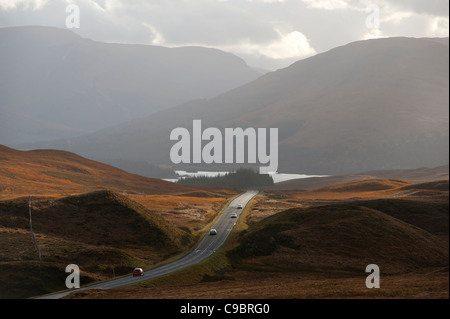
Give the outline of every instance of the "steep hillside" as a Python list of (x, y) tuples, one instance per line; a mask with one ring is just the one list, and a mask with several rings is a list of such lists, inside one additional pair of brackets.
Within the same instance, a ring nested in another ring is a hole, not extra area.
[[(82, 38), (69, 30), (37, 26), (0, 28), (0, 114), (0, 143), (8, 145), (74, 136), (86, 131), (90, 132), (162, 110), (198, 98), (209, 98), (257, 78), (260, 74), (247, 66), (243, 60), (231, 54), (219, 50), (197, 47), (168, 48), (146, 45), (139, 45), (102, 43)], [(25, 122), (33, 125), (24, 126)]]
[(449, 80), (448, 61), (449, 48), (446, 42), (412, 38), (388, 38), (355, 42), (297, 62), (287, 68), (269, 73), (254, 81), (209, 100), (194, 101), (151, 116), (72, 140), (68, 143), (64, 141), (40, 145), (60, 149), (69, 149), (92, 158), (111, 157), (126, 157), (133, 160), (144, 159), (157, 164), (170, 164), (170, 150), (173, 144), (169, 137), (172, 129), (182, 127), (192, 130), (192, 120), (202, 119), (202, 128), (215, 127), (222, 129), (228, 127), (279, 128), (279, 171), (310, 174), (352, 174), (377, 169), (410, 169), (424, 166), (434, 167), (448, 163)]
[[(377, 205), (377, 209), (355, 203), (344, 203), (305, 208), (295, 208), (274, 215), (251, 225), (247, 233), (242, 238), (241, 245), (230, 254), (239, 267), (259, 269), (298, 272), (318, 271), (339, 272), (362, 272), (368, 264), (377, 264), (384, 274), (402, 273), (428, 267), (448, 267), (448, 228), (446, 241), (418, 227), (384, 213), (385, 205)], [(445, 218), (448, 224), (448, 204)]]
[[(120, 194), (109, 191), (99, 191), (90, 193), (56, 199), (38, 199), (32, 201), (33, 213), (33, 228), (37, 233), (62, 238), (75, 242), (99, 246), (113, 246), (119, 248), (133, 247), (137, 248), (141, 245), (160, 251), (172, 252), (182, 246), (181, 238), (184, 233), (188, 239), (188, 235), (176, 228), (159, 216), (151, 212), (143, 206)], [(2, 209), (1, 224), (5, 227), (13, 226), (23, 229), (29, 229), (28, 198), (0, 202)], [(182, 245), (186, 245), (190, 240), (186, 241)]]
[[(22, 198), (0, 202), (0, 283), (0, 298), (28, 297), (64, 288), (64, 267), (69, 264), (78, 264), (82, 273), (82, 285), (97, 279), (111, 278), (115, 275), (129, 274), (134, 267), (149, 267), (188, 248), (193, 242), (193, 234), (175, 227), (143, 206), (119, 194), (108, 191), (101, 191), (58, 199), (33, 198), (32, 205), (33, 227), (43, 260), (37, 264), (38, 255), (29, 230), (28, 198)], [(17, 268), (23, 273), (27, 273), (29, 280), (11, 280), (11, 276), (17, 275)]]
[(82, 193), (102, 189), (108, 189), (120, 192), (163, 194), (191, 191), (195, 189), (157, 179), (148, 178), (132, 174), (111, 166), (84, 158), (75, 154), (64, 151), (48, 150), (20, 151), (0, 145), (0, 196), (14, 194), (35, 195), (40, 194), (45, 195), (58, 194)]
[(428, 201), (421, 200), (393, 199), (386, 198), (384, 199), (380, 199), (354, 202), (353, 204), (362, 206), (380, 211), (388, 215), (414, 226), (422, 229), (434, 235), (439, 236), (448, 242), (449, 230), (449, 203), (444, 201), (431, 203)]

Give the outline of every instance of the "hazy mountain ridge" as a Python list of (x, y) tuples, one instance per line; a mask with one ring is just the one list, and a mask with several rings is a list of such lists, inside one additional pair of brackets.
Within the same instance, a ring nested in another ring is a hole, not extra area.
[[(75, 139), (44, 144), (45, 147), (67, 149), (92, 158), (122, 158), (130, 160), (144, 159), (155, 164), (170, 164), (169, 152), (172, 145), (169, 136), (172, 129), (180, 126), (192, 129), (192, 119), (201, 119), (203, 127), (279, 127), (279, 171), (312, 174), (344, 174), (374, 170), (441, 166), (448, 163), (448, 79), (448, 39), (388, 38), (355, 42), (297, 62), (287, 68), (269, 73), (252, 82), (231, 90), (212, 99), (192, 101), (171, 109)], [(33, 148), (42, 146), (36, 143)]]
[[(153, 113), (193, 99), (211, 97), (257, 78), (261, 74), (248, 66), (243, 60), (231, 54), (215, 49), (196, 47), (169, 48), (145, 45), (102, 43), (82, 38), (71, 31), (49, 27), (30, 26), (0, 28), (0, 107), (4, 110), (1, 119), (1, 143), (9, 145), (78, 135), (84, 131), (93, 131)], [(34, 123), (37, 127), (24, 135), (20, 119), (3, 116), (8, 110), (18, 112), (35, 119)], [(42, 121), (49, 122), (49, 125), (59, 125), (61, 130), (55, 132)], [(5, 128), (6, 124), (12, 121), (19, 126), (16, 130), (11, 125)]]

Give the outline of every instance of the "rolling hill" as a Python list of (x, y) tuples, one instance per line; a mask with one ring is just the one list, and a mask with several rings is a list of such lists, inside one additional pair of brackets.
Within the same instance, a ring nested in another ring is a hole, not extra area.
[(111, 190), (119, 192), (154, 194), (169, 194), (193, 191), (198, 189), (156, 179), (148, 178), (128, 173), (115, 167), (81, 157), (73, 153), (63, 151), (49, 150), (20, 151), (0, 145), (0, 196), (37, 195), (54, 195), (91, 192), (97, 190)]
[(209, 98), (255, 79), (262, 74), (247, 66), (243, 60), (231, 54), (215, 49), (196, 47), (169, 48), (147, 45), (103, 43), (80, 37), (70, 30), (39, 26), (0, 27), (0, 132), (0, 143), (8, 145), (70, 137), (97, 130), (143, 116), (198, 98)]
[[(134, 267), (150, 267), (189, 250), (229, 197), (235, 194), (233, 190), (206, 189), (184, 186), (178, 184), (131, 174), (117, 168), (64, 151), (50, 150), (20, 151), (0, 145), (0, 298), (25, 298), (58, 290), (65, 289), (65, 266), (74, 263), (80, 267), (82, 285), (98, 280), (103, 280), (130, 273)], [(39, 244), (42, 261), (40, 261), (30, 231), (29, 198), (31, 202), (33, 230)], [(17, 271), (27, 274), (26, 281), (23, 276), (17, 281)]]
[[(448, 299), (448, 250), (449, 228), (448, 181), (413, 184), (396, 180), (378, 180), (373, 183), (361, 182), (362, 191), (371, 191), (373, 196), (368, 199), (355, 199), (352, 194), (359, 193), (357, 183), (337, 185), (333, 188), (336, 194), (344, 195), (343, 189), (350, 187), (347, 198), (336, 200), (298, 200), (297, 195), (305, 192), (264, 193), (257, 197), (257, 202), (240, 218), (241, 231), (231, 238), (226, 250), (217, 254), (206, 262), (178, 273), (149, 281), (138, 287), (127, 287), (106, 291), (97, 290), (81, 294), (74, 294), (69, 298), (96, 299), (181, 298), (299, 299)], [(365, 282), (367, 275), (366, 266), (374, 262), (380, 267), (381, 289), (367, 289)], [(431, 194), (413, 197), (401, 191), (417, 191), (428, 190), (442, 193), (438, 200)], [(397, 192), (395, 197), (384, 196), (387, 191)]]
[(436, 181), (441, 180), (449, 180), (449, 165), (445, 165), (443, 166), (435, 167), (431, 168), (423, 167), (414, 169), (406, 170), (389, 170), (373, 171), (367, 172), (364, 174), (375, 176), (379, 178), (391, 178), (407, 180), (414, 183), (420, 183)]
[[(111, 278), (117, 275), (129, 274), (133, 268), (153, 265), (188, 248), (194, 241), (191, 233), (177, 228), (143, 206), (120, 194), (109, 191), (98, 191), (85, 194), (57, 199), (41, 197), (33, 199), (33, 229), (39, 244), (42, 261), (38, 261), (38, 255), (29, 231), (28, 197), (0, 201), (0, 259), (0, 298), (24, 298), (59, 290), (65, 289), (64, 270), (67, 264), (77, 264), (81, 271), (81, 281), (84, 285), (94, 280)], [(27, 280), (16, 280), (18, 270), (27, 274)]]
[(400, 180), (390, 180), (372, 179), (360, 181), (347, 183), (323, 187), (316, 190), (316, 192), (364, 192), (381, 191), (394, 189), (411, 185), (412, 183), (406, 181)]
[(311, 190), (329, 186), (347, 183), (380, 179), (399, 179), (414, 183), (423, 183), (449, 179), (449, 165), (432, 168), (423, 168), (399, 170), (388, 170), (364, 172), (359, 174), (340, 175), (323, 177), (318, 177), (295, 179), (278, 183), (266, 190)]
[[(70, 150), (91, 158), (119, 158), (131, 160), (147, 160), (155, 164), (171, 164), (169, 154), (173, 143), (169, 137), (172, 129), (182, 127), (192, 130), (192, 120), (201, 119), (203, 128), (214, 127), (221, 129), (229, 127), (279, 128), (279, 172), (337, 175), (376, 170), (401, 169), (411, 169), (419, 167), (434, 167), (448, 164), (449, 86), (448, 56), (449, 52), (448, 39), (386, 38), (351, 43), (297, 62), (287, 68), (266, 74), (256, 80), (211, 99), (196, 100), (156, 114), (67, 141), (22, 146), (35, 148), (40, 147)], [(203, 169), (226, 169), (224, 165), (203, 165)]]
[(368, 264), (378, 264), (383, 274), (398, 274), (429, 267), (448, 267), (448, 227), (436, 229), (439, 223), (448, 223), (448, 204), (432, 206), (426, 204), (421, 208), (414, 208), (416, 201), (385, 201), (349, 202), (303, 208), (295, 208), (273, 215), (251, 225), (246, 233), (242, 236), (240, 244), (229, 256), (237, 263), (235, 267), (248, 269), (253, 268), (268, 271), (309, 272), (340, 272), (357, 273), (363, 271)]

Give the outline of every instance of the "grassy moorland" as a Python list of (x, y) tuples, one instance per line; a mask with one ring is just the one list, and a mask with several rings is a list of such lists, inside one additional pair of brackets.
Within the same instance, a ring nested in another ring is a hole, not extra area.
[(168, 182), (158, 179), (148, 178), (126, 172), (115, 167), (88, 159), (69, 152), (53, 150), (20, 151), (0, 145), (0, 198), (8, 198), (20, 196), (40, 195), (49, 196), (65, 196), (101, 190), (111, 190), (122, 193), (139, 194), (169, 194), (192, 191), (197, 189)]
[[(73, 294), (69, 298), (449, 298), (448, 250), (449, 180), (415, 184), (406, 180), (372, 178), (303, 191), (266, 191), (257, 196), (245, 211), (223, 249), (204, 261), (192, 267), (136, 285), (103, 291), (91, 290)], [(237, 194), (235, 190), (191, 187), (141, 177), (66, 152), (52, 151), (21, 152), (0, 146), (0, 298), (24, 298), (64, 289), (66, 264), (74, 263), (80, 266), (82, 284), (129, 274), (133, 267), (151, 267), (184, 254), (192, 248), (229, 199)], [(367, 289), (365, 285), (365, 265), (378, 264), (381, 271), (381, 289)], [(40, 262), (30, 231), (28, 202), (31, 195), (33, 227), (42, 257)]]
[[(28, 198), (21, 198), (0, 201), (0, 295), (3, 298), (29, 297), (38, 294), (64, 289), (65, 266), (74, 263), (80, 267), (82, 276), (81, 283), (85, 284), (98, 280), (103, 280), (130, 273), (134, 267), (150, 267), (189, 250), (199, 237), (201, 229), (196, 230), (188, 227), (179, 228), (155, 212), (123, 195), (109, 191), (99, 191), (90, 193), (61, 198), (35, 198), (32, 203), (32, 217), (33, 227), (42, 257), (42, 262), (38, 262), (38, 253), (31, 236), (28, 211)], [(213, 208), (220, 207), (221, 200), (204, 212), (206, 216), (195, 223), (197, 227), (214, 217)], [(203, 210), (197, 211), (191, 208), (191, 211), (180, 210), (176, 212), (188, 215), (194, 211), (197, 215), (202, 214)], [(177, 200), (184, 201), (181, 195)]]
[[(137, 285), (105, 291), (95, 290), (72, 295), (71, 298), (449, 298), (448, 251), (448, 181), (413, 185), (400, 181), (396, 182), (379, 180), (375, 186), (362, 182), (360, 190), (356, 185), (337, 185), (331, 190), (315, 190), (308, 194), (304, 191), (292, 192), (266, 193), (258, 196), (251, 207), (239, 221), (237, 232), (233, 234), (224, 249), (200, 264), (185, 270)], [(381, 289), (367, 289), (365, 285), (365, 266), (376, 263), (381, 270)], [(318, 198), (310, 199), (311, 193), (317, 194)], [(324, 199), (319, 199), (322, 192)]]
[[(108, 165), (89, 160), (68, 152), (52, 151), (35, 151), (23, 152), (0, 146), (0, 298), (24, 298), (65, 289), (65, 267), (75, 262), (81, 269), (81, 285), (130, 273), (134, 267), (151, 267), (189, 251), (229, 198), (235, 195), (236, 191), (229, 189), (206, 189), (182, 186), (156, 179), (147, 178), (131, 174)], [(32, 224), (42, 258), (41, 262), (30, 231), (29, 202), (31, 197)]]

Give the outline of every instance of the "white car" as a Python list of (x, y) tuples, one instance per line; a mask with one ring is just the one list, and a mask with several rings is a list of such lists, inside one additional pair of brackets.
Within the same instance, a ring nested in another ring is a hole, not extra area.
[(212, 235), (217, 235), (217, 233), (216, 229), (211, 229), (209, 234)]
[(238, 204), (240, 205), (237, 205), (237, 209), (243, 209), (243, 208), (242, 204)]
[(231, 216), (231, 218), (237, 218), (237, 214), (236, 213), (232, 213)]

